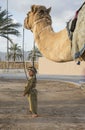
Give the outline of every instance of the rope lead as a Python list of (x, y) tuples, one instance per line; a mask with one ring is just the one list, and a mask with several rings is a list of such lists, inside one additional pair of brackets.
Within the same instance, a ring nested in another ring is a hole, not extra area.
[(23, 45), (22, 46), (23, 50), (22, 48), (23, 52), (23, 63), (24, 71), (26, 78), (27, 82), (28, 80), (28, 78), (25, 66), (24, 53), (24, 27), (23, 30), (23, 43), (22, 41)]
[[(23, 29), (23, 43), (22, 41), (23, 45), (22, 44), (23, 52), (23, 63), (24, 71), (26, 78), (27, 82), (28, 80), (28, 76), (27, 75), (25, 63), (24, 56), (24, 27)], [(35, 59), (35, 40), (33, 43), (33, 57), (32, 62), (32, 66), (35, 67), (34, 63)]]

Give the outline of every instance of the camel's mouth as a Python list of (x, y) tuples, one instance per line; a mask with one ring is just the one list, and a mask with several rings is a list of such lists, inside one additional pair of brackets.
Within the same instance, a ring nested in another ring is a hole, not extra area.
[(27, 16), (24, 21), (24, 27), (27, 29), (32, 31), (31, 28), (31, 26), (29, 24), (29, 20), (28, 16)]
[(27, 29), (29, 29), (27, 22), (27, 16), (24, 21), (24, 27)]

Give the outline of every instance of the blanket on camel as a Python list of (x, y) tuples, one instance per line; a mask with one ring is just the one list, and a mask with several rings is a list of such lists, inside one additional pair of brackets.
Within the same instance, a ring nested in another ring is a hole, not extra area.
[(85, 51), (85, 1), (80, 8), (76, 11), (74, 18), (69, 20), (67, 23), (67, 28), (69, 37), (72, 42), (72, 53), (73, 59), (81, 58), (81, 60), (85, 60), (85, 53), (84, 55)]
[(84, 3), (78, 14), (77, 19), (76, 26), (73, 34), (72, 43), (72, 54), (74, 59), (81, 58), (84, 60), (85, 60), (85, 55), (84, 57), (85, 49), (85, 1)]

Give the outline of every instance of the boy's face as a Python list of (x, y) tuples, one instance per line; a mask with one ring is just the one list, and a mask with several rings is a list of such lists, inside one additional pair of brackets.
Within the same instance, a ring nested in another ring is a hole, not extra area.
[(33, 76), (34, 74), (34, 72), (30, 70), (28, 72), (29, 76)]

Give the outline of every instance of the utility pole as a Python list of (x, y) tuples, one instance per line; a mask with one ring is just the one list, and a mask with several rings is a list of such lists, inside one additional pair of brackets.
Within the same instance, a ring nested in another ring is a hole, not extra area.
[(23, 39), (22, 43), (23, 55), (23, 62), (24, 60), (24, 27), (23, 30)]
[[(8, 39), (7, 40), (7, 69), (9, 69), (9, 43)], [(8, 0), (7, 1), (7, 25), (8, 23)], [(8, 38), (8, 30), (7, 31), (7, 38)]]

